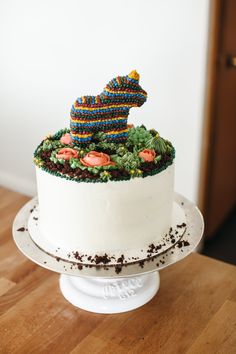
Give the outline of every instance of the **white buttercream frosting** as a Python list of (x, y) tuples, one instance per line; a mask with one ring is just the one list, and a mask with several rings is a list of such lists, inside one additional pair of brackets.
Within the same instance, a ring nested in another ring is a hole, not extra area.
[(120, 250), (138, 249), (158, 238), (162, 238), (168, 231), (170, 226), (174, 193), (174, 163), (165, 170), (155, 175), (142, 178), (137, 178), (127, 181), (110, 181), (106, 183), (80, 183), (55, 176), (36, 167), (40, 218), (40, 231), (48, 241), (57, 246), (87, 252), (110, 252)]

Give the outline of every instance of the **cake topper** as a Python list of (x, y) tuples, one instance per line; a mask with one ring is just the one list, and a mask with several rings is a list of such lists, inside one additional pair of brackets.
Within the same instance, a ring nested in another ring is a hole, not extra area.
[(106, 136), (106, 140), (110, 142), (121, 142), (126, 140), (128, 135), (127, 121), (130, 109), (133, 107), (141, 107), (147, 98), (147, 93), (143, 90), (139, 84), (139, 74), (134, 70), (129, 75), (123, 76), (119, 76), (111, 80), (106, 86), (101, 94), (96, 96), (83, 96), (77, 99), (72, 107), (71, 112), (70, 126), (71, 130), (71, 136), (74, 144), (86, 144), (91, 141), (93, 134), (100, 132), (104, 132)]

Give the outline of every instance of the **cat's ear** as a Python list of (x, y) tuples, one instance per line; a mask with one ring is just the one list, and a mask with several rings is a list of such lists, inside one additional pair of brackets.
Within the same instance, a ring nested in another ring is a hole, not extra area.
[(139, 77), (140, 77), (137, 71), (135, 70), (133, 70), (133, 72), (132, 70), (128, 76), (129, 78), (139, 81)]

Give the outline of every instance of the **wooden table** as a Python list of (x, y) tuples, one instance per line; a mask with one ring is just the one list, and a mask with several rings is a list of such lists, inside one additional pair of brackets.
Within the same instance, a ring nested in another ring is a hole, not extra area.
[(58, 275), (40, 267), (25, 258), (17, 249), (12, 240), (11, 227), (15, 214), (28, 198), (17, 193), (0, 188), (0, 293), (0, 353), (57, 353), (149, 353), (194, 353), (198, 354), (225, 353), (236, 353), (236, 267), (196, 254), (192, 254), (185, 259), (161, 272), (161, 288), (153, 300), (138, 310), (116, 315), (101, 315), (91, 313), (75, 308), (64, 299), (60, 292), (58, 285)]

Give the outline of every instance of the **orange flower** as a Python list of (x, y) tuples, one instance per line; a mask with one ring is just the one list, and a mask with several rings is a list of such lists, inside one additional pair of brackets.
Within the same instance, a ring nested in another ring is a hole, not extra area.
[(110, 160), (110, 156), (106, 154), (101, 152), (92, 151), (88, 153), (87, 153), (84, 158), (81, 158), (80, 160), (83, 165), (89, 167), (101, 166), (114, 165), (115, 163)]
[(56, 155), (56, 158), (60, 159), (69, 160), (72, 158), (78, 158), (78, 152), (76, 150), (69, 148), (62, 148), (61, 151), (60, 149)]
[(144, 161), (151, 162), (155, 159), (156, 155), (155, 151), (150, 149), (145, 149), (139, 153), (139, 157), (141, 157)]
[(63, 144), (67, 144), (67, 145), (72, 143), (72, 139), (70, 134), (68, 133), (64, 134), (60, 139), (60, 142)]
[(127, 124), (127, 128), (130, 129), (134, 127), (134, 124)]

